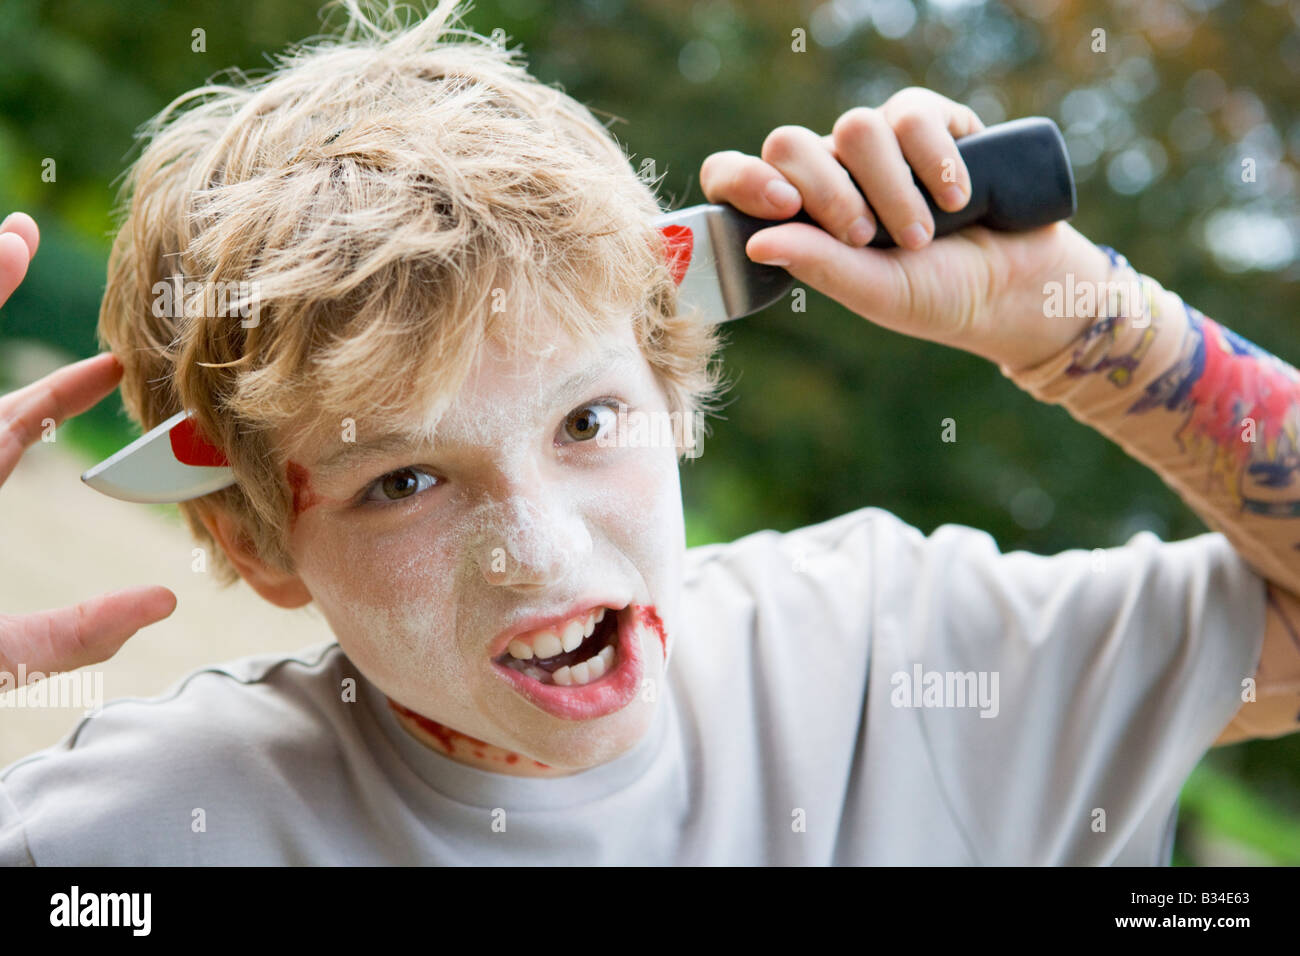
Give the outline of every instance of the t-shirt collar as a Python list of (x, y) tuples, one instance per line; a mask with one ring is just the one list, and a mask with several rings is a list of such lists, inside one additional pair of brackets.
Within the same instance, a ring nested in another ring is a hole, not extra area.
[(655, 708), (651, 724), (644, 737), (626, 753), (600, 766), (562, 778), (533, 778), (494, 773), (465, 765), (432, 750), (412, 737), (402, 726), (388, 704), (386, 695), (357, 670), (359, 695), (365, 706), (407, 766), (429, 786), (442, 795), (463, 804), (487, 808), (538, 810), (570, 808), (606, 797), (626, 787), (645, 773), (663, 749), (664, 739), (673, 716), (672, 694), (665, 694)]

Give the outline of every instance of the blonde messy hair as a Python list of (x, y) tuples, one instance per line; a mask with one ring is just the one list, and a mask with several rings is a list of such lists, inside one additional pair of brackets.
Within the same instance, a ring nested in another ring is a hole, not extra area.
[[(636, 175), (622, 148), (584, 106), (528, 75), (517, 51), (454, 25), (469, 10), (458, 0), (443, 0), (426, 16), (403, 24), (396, 8), (343, 0), (348, 19), (341, 33), (293, 47), (257, 80), (238, 73), (180, 96), (141, 129), (145, 146), (123, 184), (124, 218), (112, 250), (99, 327), (101, 340), (126, 366), (121, 388), (126, 409), (146, 431), (186, 407), (194, 412), (200, 431), (226, 454), (238, 484), (179, 506), (195, 537), (210, 546), (216, 578), (226, 586), (239, 577), (200, 519), (224, 511), (267, 564), (292, 571), (287, 541), (294, 499), (284, 470), (291, 453), (275, 436), (302, 436), (353, 419), (359, 433), (407, 430), (418, 420), (426, 436), (469, 372), (475, 353), (485, 341), (518, 341), (538, 314), (555, 316), (563, 330), (587, 341), (614, 317), (633, 315), (642, 350), (668, 396), (670, 410), (685, 416), (708, 410), (719, 392), (716, 331), (677, 312), (676, 292), (652, 218), (661, 211), (653, 190)], [(256, 319), (206, 314), (202, 292), (169, 310), (157, 308), (160, 290), (177, 276), (203, 287), (256, 289)], [(509, 308), (499, 307), (500, 289), (509, 290)]]

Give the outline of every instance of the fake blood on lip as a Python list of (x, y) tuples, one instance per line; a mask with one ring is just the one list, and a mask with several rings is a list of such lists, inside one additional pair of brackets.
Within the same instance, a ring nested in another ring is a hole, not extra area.
[(654, 606), (650, 605), (641, 605), (636, 608), (636, 618), (638, 623), (658, 636), (666, 660), (666, 635), (664, 625)]

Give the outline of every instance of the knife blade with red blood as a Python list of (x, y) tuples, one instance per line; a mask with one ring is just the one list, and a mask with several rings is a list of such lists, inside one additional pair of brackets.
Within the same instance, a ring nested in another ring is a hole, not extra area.
[[(1075, 212), (1076, 194), (1067, 151), (1058, 128), (1049, 118), (1032, 117), (996, 125), (957, 141), (958, 149), (970, 173), (973, 193), (966, 207), (952, 214), (938, 208), (918, 179), (917, 183), (934, 217), (936, 238), (975, 224), (1002, 231), (1026, 231), (1068, 218)], [(678, 286), (679, 312), (695, 311), (702, 322), (721, 323), (747, 316), (785, 297), (796, 280), (782, 268), (754, 263), (745, 253), (746, 242), (756, 232), (782, 222), (751, 217), (726, 204), (702, 204), (657, 217), (668, 265)], [(82, 475), (82, 481), (99, 492), (130, 502), (165, 503), (190, 500), (229, 486), (236, 481), (224, 455), (198, 433), (188, 412), (179, 412)], [(884, 249), (895, 245), (882, 228), (868, 245)], [(805, 211), (787, 221), (817, 225)]]

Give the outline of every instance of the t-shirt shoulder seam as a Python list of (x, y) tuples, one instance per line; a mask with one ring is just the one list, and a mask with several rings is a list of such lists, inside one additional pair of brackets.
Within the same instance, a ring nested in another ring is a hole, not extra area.
[[(243, 685), (248, 686), (264, 682), (283, 666), (290, 664), (299, 664), (307, 668), (317, 667), (332, 653), (341, 649), (336, 640), (317, 647), (314, 659), (303, 656), (308, 648), (268, 661), (260, 671), (248, 677), (232, 672), (229, 667), (239, 661), (208, 665), (190, 672), (168, 693), (154, 697), (125, 697), (115, 699), (104, 704), (101, 714), (116, 706), (135, 704), (146, 706), (166, 704), (178, 699), (196, 678), (209, 674), (227, 677)], [(47, 756), (52, 748), (46, 747), (16, 761), (0, 771), (0, 785), (17, 769)], [(58, 742), (55, 747), (71, 750), (77, 746), (80, 736), (88, 721), (99, 717), (83, 717), (72, 731)]]

